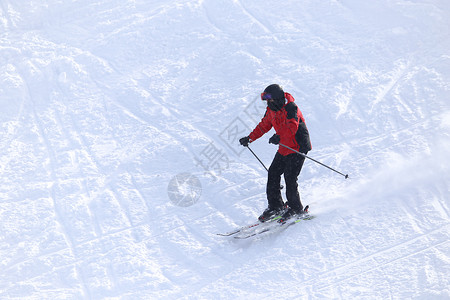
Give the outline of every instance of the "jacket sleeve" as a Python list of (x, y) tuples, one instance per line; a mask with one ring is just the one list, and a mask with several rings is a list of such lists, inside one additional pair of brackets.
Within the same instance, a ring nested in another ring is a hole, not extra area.
[(308, 130), (306, 126), (304, 117), (300, 110), (298, 110), (298, 115), (300, 119), (298, 129), (296, 135), (296, 140), (300, 147), (299, 151), (306, 154), (308, 151), (312, 150), (312, 147)]
[(266, 112), (264, 116), (260, 122), (250, 134), (249, 137), (251, 141), (253, 141), (259, 138), (267, 132), (272, 128), (272, 122), (269, 112), (268, 114), (268, 110), (266, 110)]
[(281, 135), (283, 135), (286, 139), (290, 139), (294, 137), (298, 129), (299, 123), (298, 112), (298, 108), (292, 101), (285, 106), (286, 114), (286, 118), (281, 131)]

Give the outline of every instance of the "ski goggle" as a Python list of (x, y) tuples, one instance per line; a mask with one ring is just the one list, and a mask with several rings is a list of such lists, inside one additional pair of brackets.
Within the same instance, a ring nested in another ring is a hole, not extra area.
[(272, 100), (272, 95), (270, 93), (266, 93), (264, 92), (262, 93), (261, 94), (261, 100), (265, 101), (268, 100)]

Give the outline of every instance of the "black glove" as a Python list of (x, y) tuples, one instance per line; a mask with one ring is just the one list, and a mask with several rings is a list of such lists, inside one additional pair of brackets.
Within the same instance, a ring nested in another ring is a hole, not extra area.
[(275, 134), (269, 139), (269, 143), (273, 144), (278, 145), (280, 141), (280, 136), (276, 134)]
[(243, 146), (247, 147), (250, 141), (250, 139), (247, 135), (246, 137), (241, 137), (243, 138), (239, 139), (240, 144)]

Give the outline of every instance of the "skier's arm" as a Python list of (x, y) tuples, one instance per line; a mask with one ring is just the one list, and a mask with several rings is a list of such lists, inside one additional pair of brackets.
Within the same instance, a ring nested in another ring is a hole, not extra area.
[(260, 122), (250, 134), (249, 137), (251, 142), (259, 138), (267, 132), (272, 128), (272, 121), (267, 111), (266, 112), (264, 116)]
[(298, 107), (292, 102), (285, 106), (286, 114), (286, 120), (284, 124), (282, 132), (286, 137), (287, 138), (294, 137), (298, 129), (299, 123), (299, 119), (297, 114), (298, 110)]

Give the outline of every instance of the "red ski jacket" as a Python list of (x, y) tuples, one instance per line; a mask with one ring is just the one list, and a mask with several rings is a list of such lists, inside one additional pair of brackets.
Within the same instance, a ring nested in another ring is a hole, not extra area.
[[(308, 131), (305, 122), (305, 120), (300, 110), (294, 102), (295, 100), (289, 93), (285, 93), (286, 103), (280, 110), (274, 111), (268, 107), (267, 108), (264, 116), (260, 122), (250, 134), (249, 137), (251, 142), (259, 138), (267, 132), (273, 127), (278, 135), (280, 136), (280, 144), (283, 144), (302, 153), (306, 153), (312, 149)], [(294, 152), (280, 145), (279, 146), (278, 152), (284, 156), (294, 153)]]

